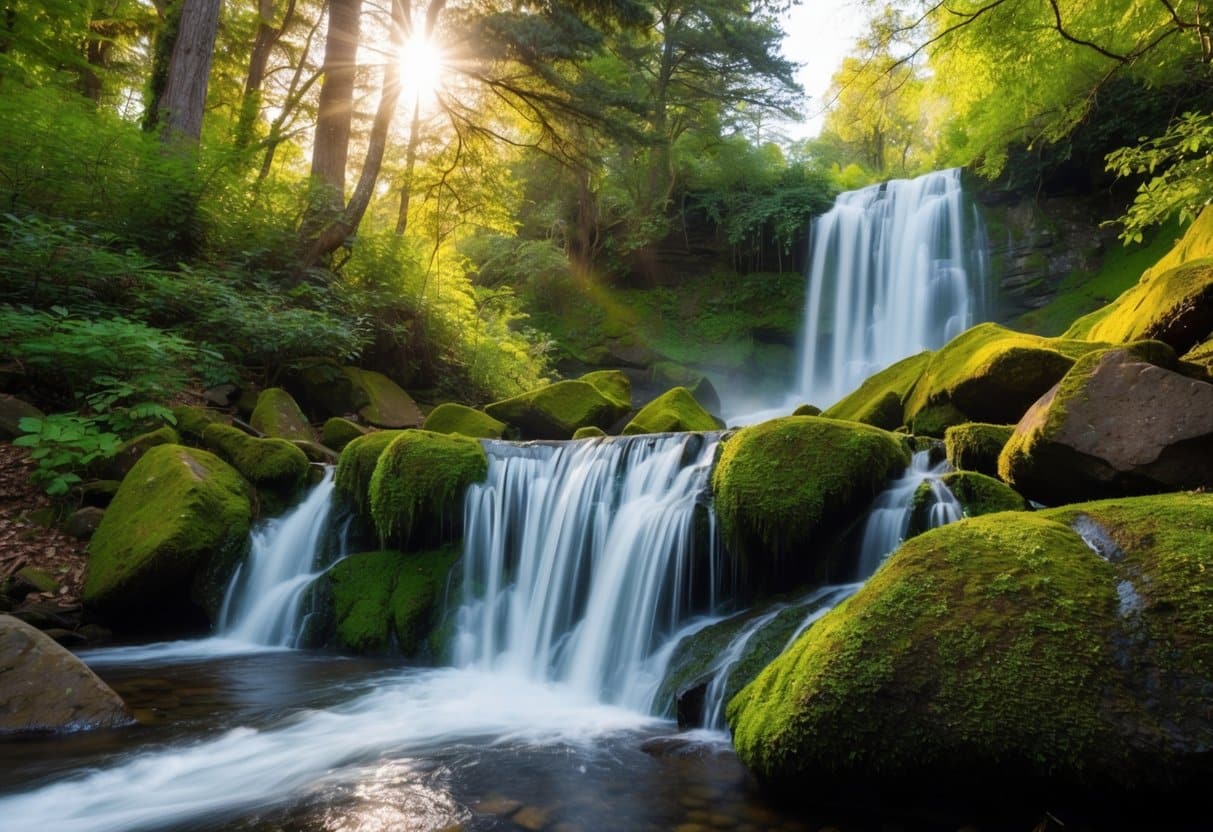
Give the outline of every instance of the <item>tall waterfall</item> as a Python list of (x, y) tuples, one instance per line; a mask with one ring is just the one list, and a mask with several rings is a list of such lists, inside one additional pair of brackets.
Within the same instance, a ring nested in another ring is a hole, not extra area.
[(707, 484), (717, 439), (688, 433), (546, 444), (484, 443), (490, 459), (487, 481), (470, 489), (465, 500), (464, 597), (455, 654), (460, 665), (506, 672), (533, 679), (561, 681), (598, 700), (646, 710), (661, 678), (650, 658), (697, 609), (710, 609), (723, 582), (710, 540), (696, 539), (697, 516), (704, 518), (710, 539), (710, 514), (696, 510)]
[(906, 180), (895, 180), (839, 195), (832, 209), (814, 221), (798, 391), (801, 398), (826, 408), (854, 390), (870, 375), (923, 349), (937, 348), (978, 321), (985, 274), (985, 239), (979, 216), (962, 192), (958, 168)]

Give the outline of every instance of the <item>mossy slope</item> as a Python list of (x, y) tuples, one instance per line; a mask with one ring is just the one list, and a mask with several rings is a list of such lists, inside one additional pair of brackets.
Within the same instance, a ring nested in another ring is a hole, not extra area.
[(123, 481), (92, 540), (83, 596), (86, 605), (111, 618), (139, 618), (142, 626), (182, 616), (181, 608), (189, 606), (190, 581), (214, 559), (231, 559), (245, 551), (251, 514), (246, 484), (232, 467), (209, 452), (172, 445), (159, 445), (142, 456)]
[(440, 539), (457, 513), (467, 486), (483, 480), (487, 473), (487, 458), (479, 442), (463, 436), (439, 434), (421, 430), (407, 430), (395, 437), (379, 455), (369, 486), (371, 516), (382, 539), (406, 540), (416, 531), (428, 539)]
[(456, 403), (444, 403), (435, 408), (427, 417), (423, 426), (424, 430), (445, 434), (459, 434), (467, 437), (497, 439), (502, 437), (506, 429), (506, 424), (478, 410)]
[(703, 408), (686, 387), (674, 387), (644, 406), (624, 428), (623, 435), (653, 433), (718, 430), (721, 426), (713, 416)]

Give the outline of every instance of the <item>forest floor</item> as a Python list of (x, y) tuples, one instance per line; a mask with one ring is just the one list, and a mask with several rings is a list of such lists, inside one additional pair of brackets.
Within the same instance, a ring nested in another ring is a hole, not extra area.
[(55, 609), (66, 616), (79, 612), (81, 592), (87, 559), (85, 542), (37, 521), (38, 515), (50, 516), (55, 511), (51, 501), (29, 478), (35, 465), (25, 449), (15, 447), (7, 442), (0, 442), (0, 585), (26, 567), (32, 567), (54, 578), (60, 586), (53, 592), (28, 592), (24, 598), (15, 598), (19, 609), (36, 609), (52, 615)]

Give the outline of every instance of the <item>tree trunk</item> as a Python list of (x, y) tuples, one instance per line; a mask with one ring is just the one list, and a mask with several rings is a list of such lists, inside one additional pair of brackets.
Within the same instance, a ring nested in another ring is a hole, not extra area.
[(356, 62), (362, 0), (329, 0), (329, 16), (323, 68), (323, 79), (319, 95), (317, 123), (314, 137), (311, 176), (328, 187), (332, 207), (339, 209), (344, 200), (345, 177), (352, 123)]
[(217, 32), (221, 0), (183, 0), (178, 31), (173, 47), (163, 94), (158, 109), (163, 138), (168, 141), (181, 136), (197, 142), (200, 136), (211, 64)]
[(155, 5), (161, 21), (155, 35), (152, 50), (152, 64), (147, 88), (145, 107), (141, 125), (146, 132), (154, 132), (160, 127), (161, 105), (169, 73), (170, 64), (181, 20), (183, 5), (182, 0), (175, 0), (175, 2), (160, 2)]
[(403, 236), (407, 230), (408, 218), (420, 130), (420, 95), (415, 103), (406, 155), (406, 166), (401, 191), (397, 222), (395, 232), (399, 236)]
[(250, 58), (235, 135), (235, 146), (241, 150), (251, 143), (255, 124), (260, 113), (261, 103), (261, 90), (271, 52), (292, 21), (297, 0), (288, 0), (281, 25), (273, 27), (273, 0), (258, 0), (259, 22)]

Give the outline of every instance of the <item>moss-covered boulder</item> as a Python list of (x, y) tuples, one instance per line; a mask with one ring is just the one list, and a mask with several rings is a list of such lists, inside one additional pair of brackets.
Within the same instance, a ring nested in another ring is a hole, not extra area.
[(479, 442), (468, 437), (441, 434), (420, 430), (401, 432), (380, 454), (370, 481), (369, 493), (372, 518), (382, 540), (407, 540), (415, 534), (422, 540), (436, 540), (457, 537), (463, 494), (469, 485), (483, 480), (487, 473), (487, 457)]
[(172, 412), (176, 422), (175, 427), (181, 437), (192, 444), (201, 443), (203, 433), (208, 425), (225, 421), (217, 412), (202, 408), (188, 405), (173, 407)]
[(1014, 430), (1014, 425), (996, 425), (984, 423), (966, 423), (946, 428), (944, 435), (944, 442), (947, 461), (956, 469), (982, 473), (992, 477), (998, 476), (998, 457)]
[(342, 451), (335, 474), (334, 483), (335, 491), (355, 507), (365, 520), (370, 521), (370, 482), (380, 456), (385, 448), (401, 435), (404, 431), (376, 431), (356, 438), (349, 442)]
[(191, 601), (191, 588), (197, 578), (217, 564), (234, 562), (246, 551), (251, 512), (247, 485), (236, 470), (211, 452), (174, 445), (159, 445), (142, 456), (124, 480), (89, 545), (90, 553), (83, 593), (84, 604), (107, 619), (148, 629), (164, 623), (179, 624), (200, 607)]
[(1113, 343), (1127, 343), (1147, 339), (1165, 342), (1181, 354), (1213, 334), (1213, 207), (1206, 207), (1172, 250), (1143, 274), (1140, 280), (1111, 303), (1076, 322), (1065, 335)]
[(367, 434), (368, 430), (360, 425), (342, 417), (332, 417), (325, 421), (321, 431), (321, 443), (339, 453), (353, 440)]
[(793, 411), (792, 415), (797, 416), (818, 416), (823, 414), (822, 410), (817, 406), (805, 403), (797, 406)]
[(253, 428), (269, 437), (290, 440), (314, 440), (315, 436), (308, 421), (293, 398), (283, 388), (268, 388), (259, 394), (256, 405), (250, 417), (250, 423)]
[(659, 390), (675, 386), (686, 387), (699, 403), (710, 413), (717, 414), (722, 409), (719, 394), (709, 378), (702, 372), (678, 363), (669, 361), (658, 361), (649, 368), (649, 380), (654, 388)]
[(401, 387), (382, 373), (347, 366), (342, 372), (354, 388), (356, 400), (359, 404), (357, 414), (369, 424), (382, 428), (405, 428), (420, 427), (424, 421), (424, 417), (416, 403)]
[(868, 378), (857, 390), (824, 411), (822, 415), (828, 418), (840, 419), (868, 424), (892, 431), (906, 423), (903, 402), (930, 361), (933, 353), (929, 351), (924, 351), (898, 362)]
[(455, 434), (476, 438), (501, 439), (507, 427), (506, 424), (478, 410), (456, 403), (444, 403), (435, 408), (426, 418), (422, 429), (437, 433)]
[(1157, 365), (1158, 350), (1148, 343), (1094, 353), (1080, 360), (1066, 376), (1025, 414), (1001, 453), (998, 472), (1003, 479), (1031, 499), (1053, 505), (1095, 497), (1147, 493), (1213, 485), (1213, 386)]
[(645, 405), (622, 430), (624, 435), (654, 433), (719, 430), (721, 426), (714, 417), (703, 408), (686, 387), (675, 387)]
[(966, 517), (973, 517), (1005, 511), (1021, 511), (1029, 508), (1023, 496), (999, 480), (984, 474), (972, 471), (955, 471), (944, 475), (941, 479), (942, 484), (946, 486), (960, 504)]
[(1031, 405), (1065, 374), (1077, 358), (1099, 347), (1086, 341), (1044, 338), (1011, 331), (994, 324), (981, 324), (966, 331), (932, 355), (921, 375), (905, 399), (905, 418), (915, 434), (942, 437), (947, 427), (968, 422), (1007, 424), (1016, 422)]
[(180, 437), (172, 427), (163, 426), (157, 429), (137, 436), (123, 443), (104, 467), (110, 478), (117, 480), (123, 479), (136, 463), (148, 450), (159, 445), (180, 444)]
[[(1213, 718), (1213, 496), (1189, 494), (1089, 504), (1041, 513), (1005, 513), (970, 519), (928, 532), (905, 543), (855, 596), (828, 614), (736, 696), (727, 709), (738, 756), (761, 780), (810, 800), (849, 786), (1003, 791), (1021, 779), (1060, 787), (1176, 787), (1188, 776), (1207, 778)], [(1079, 532), (1105, 544), (1090, 547)]]
[(607, 435), (605, 431), (595, 426), (587, 426), (577, 429), (574, 433), (572, 439), (577, 440), (591, 438), (603, 437)]
[[(202, 443), (237, 469), (241, 475), (260, 491), (270, 491), (281, 500), (290, 500), (305, 484), (309, 469), (309, 460), (303, 451), (292, 442), (282, 439), (253, 437), (234, 427), (216, 422), (203, 429)], [(283, 507), (275, 504), (270, 509)]]
[(725, 441), (712, 480), (715, 506), (727, 548), (744, 561), (743, 574), (758, 587), (810, 577), (831, 578), (832, 567), (821, 554), (831, 536), (857, 520), (890, 477), (909, 464), (910, 453), (901, 437), (871, 426), (819, 417), (790, 416), (743, 428)]
[(525, 439), (569, 439), (578, 428), (591, 425), (606, 429), (626, 415), (628, 408), (605, 396), (592, 384), (580, 380), (559, 382), (488, 405), (484, 410), (492, 417), (515, 427)]
[(427, 651), (428, 638), (439, 616), (448, 573), (461, 554), (456, 547), (445, 547), (436, 550), (410, 553), (388, 550), (353, 555), (336, 564), (327, 575), (334, 607), (335, 630), (333, 639), (339, 648), (360, 653), (385, 653), (393, 649), (410, 658)]
[(626, 374), (618, 370), (601, 370), (582, 375), (579, 380), (589, 384), (605, 397), (625, 409), (631, 409), (632, 401), (631, 381)]

